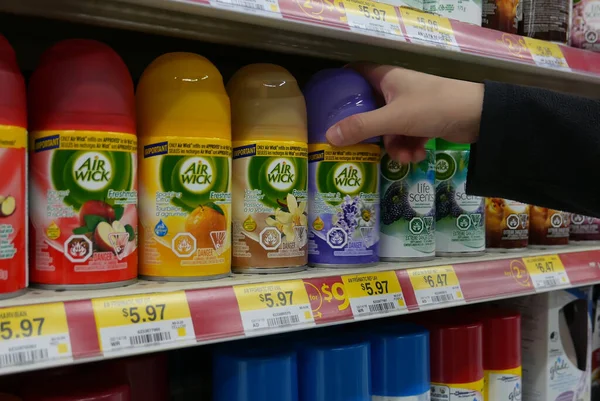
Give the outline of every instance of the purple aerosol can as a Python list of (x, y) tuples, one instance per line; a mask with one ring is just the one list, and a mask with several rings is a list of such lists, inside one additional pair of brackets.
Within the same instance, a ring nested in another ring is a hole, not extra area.
[(334, 147), (328, 143), (325, 136), (327, 129), (348, 116), (373, 110), (377, 108), (371, 87), (361, 75), (351, 69), (328, 69), (315, 74), (306, 86), (305, 97), (307, 105), (309, 152), (309, 221), (309, 241), (308, 246), (309, 264), (313, 266), (340, 267), (367, 266), (379, 262), (379, 164), (380, 154), (379, 137), (356, 145), (344, 147)]

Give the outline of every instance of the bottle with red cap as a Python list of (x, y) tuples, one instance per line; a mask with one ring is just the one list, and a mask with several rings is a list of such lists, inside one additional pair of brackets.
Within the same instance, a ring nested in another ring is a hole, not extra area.
[(483, 345), (482, 340), (483, 326), (481, 322), (467, 317), (460, 317), (455, 315), (447, 316), (436, 315), (435, 323), (425, 324), (430, 331), (431, 400), (436, 401), (482, 401), (484, 396)]
[(17, 64), (15, 53), (7, 40), (0, 34), (0, 169), (3, 173), (0, 177), (0, 300), (20, 295), (27, 286), (27, 256), (26, 252), (27, 232), (27, 205), (26, 176), (27, 140), (26, 93), (24, 81)]
[(505, 309), (483, 308), (477, 312), (483, 324), (483, 361), (485, 380), (485, 400), (492, 401), (519, 400), (521, 396), (522, 380), (521, 353), (521, 318), (519, 312)]
[(38, 67), (31, 77), (28, 96), (31, 137), (30, 155), (31, 165), (31, 281), (39, 286), (55, 289), (81, 289), (114, 287), (130, 283), (137, 278), (137, 144), (135, 125), (135, 103), (132, 79), (123, 61), (110, 47), (97, 41), (76, 39), (59, 42), (44, 53)]

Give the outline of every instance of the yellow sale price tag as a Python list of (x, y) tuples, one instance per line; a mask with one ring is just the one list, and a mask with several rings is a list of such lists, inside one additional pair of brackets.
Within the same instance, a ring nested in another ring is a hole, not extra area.
[(146, 294), (135, 296), (125, 296), (93, 299), (92, 301), (101, 347), (104, 352), (109, 352), (131, 347), (151, 345), (176, 341), (195, 341), (195, 335), (186, 296), (183, 291), (159, 294)]
[(389, 5), (368, 0), (343, 0), (344, 7), (346, 12), (348, 24), (352, 30), (361, 31), (369, 31), (375, 34), (380, 34), (384, 36), (389, 35), (403, 39), (398, 18), (394, 7)]
[(396, 312), (406, 308), (406, 304), (403, 296), (401, 287), (396, 274), (394, 271), (390, 271), (341, 276), (350, 301), (351, 308), (355, 317), (381, 313)]
[(15, 366), (34, 363), (40, 367), (53, 360), (67, 358), (72, 360), (72, 353), (67, 318), (63, 302), (46, 304), (13, 307), (0, 309), (0, 368), (4, 369)]
[(314, 320), (310, 303), (306, 289), (302, 280), (292, 280), (261, 284), (238, 285), (233, 287), (237, 299), (244, 328), (246, 334), (252, 334), (258, 331), (267, 330), (275, 330), (283, 327), (295, 325), (314, 325)]
[(563, 263), (558, 255), (543, 255), (545, 256), (524, 257), (523, 261), (531, 277), (535, 290), (556, 287), (570, 286), (570, 281), (564, 267)]
[(402, 17), (402, 21), (410, 42), (433, 46), (443, 47), (449, 50), (460, 51), (459, 47), (454, 34), (450, 20), (446, 18), (427, 13), (422, 12), (407, 8), (399, 7), (400, 12)]
[(453, 266), (450, 265), (446, 266), (441, 266), (420, 268), (408, 269), (409, 277), (419, 306), (427, 306), (441, 303), (452, 302), (464, 302), (464, 298), (457, 275), (454, 270)]
[(558, 44), (552, 43), (545, 41), (527, 37), (524, 37), (525, 43), (530, 52), (535, 63), (540, 66), (550, 68), (565, 70), (570, 71), (568, 64)]

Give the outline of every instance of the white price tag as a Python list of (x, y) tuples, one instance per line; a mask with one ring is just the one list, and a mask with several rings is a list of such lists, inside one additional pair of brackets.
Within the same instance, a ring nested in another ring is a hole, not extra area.
[(312, 310), (304, 284), (301, 280), (276, 282), (268, 284), (238, 285), (233, 287), (239, 306), (242, 323), (246, 335), (262, 334), (266, 331), (271, 332), (283, 331), (290, 327), (315, 326)]
[(196, 343), (196, 338), (185, 293), (181, 291), (173, 293), (93, 299), (92, 301), (101, 349), (106, 354), (124, 350), (177, 342), (185, 344), (192, 344)]
[(44, 304), (0, 309), (0, 369), (4, 374), (24, 365), (34, 365), (39, 368), (50, 366), (58, 360), (72, 361), (72, 352), (67, 321), (63, 303)]
[(210, 0), (210, 4), (214, 7), (219, 8), (230, 9), (257, 14), (263, 14), (271, 16), (275, 15), (281, 18), (281, 14), (278, 2), (277, 0)]
[(344, 0), (343, 2), (347, 17), (348, 24), (353, 31), (374, 34), (379, 36), (388, 37), (405, 41), (401, 31), (399, 21), (394, 7), (389, 5), (368, 0)]

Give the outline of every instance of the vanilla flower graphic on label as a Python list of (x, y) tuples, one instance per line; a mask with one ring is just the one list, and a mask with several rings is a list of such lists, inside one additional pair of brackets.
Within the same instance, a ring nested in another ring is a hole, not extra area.
[(276, 209), (274, 217), (268, 217), (265, 222), (270, 226), (275, 227), (285, 235), (285, 241), (290, 242), (295, 240), (296, 232), (294, 227), (299, 226), (307, 226), (307, 218), (305, 214), (306, 206), (306, 202), (297, 202), (296, 198), (291, 194), (287, 194), (287, 211), (280, 209)]

